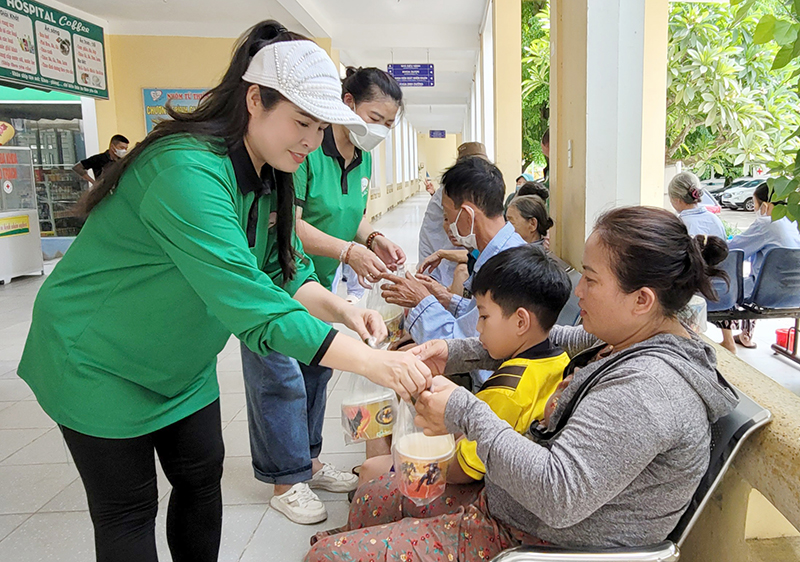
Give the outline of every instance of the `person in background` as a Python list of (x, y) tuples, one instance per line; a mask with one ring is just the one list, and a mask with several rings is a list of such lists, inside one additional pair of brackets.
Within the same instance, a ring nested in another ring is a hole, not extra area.
[(515, 192), (526, 183), (529, 182), (534, 181), (534, 176), (529, 173), (522, 173), (516, 180), (516, 187)]
[[(388, 134), (402, 105), (402, 92), (395, 79), (379, 68), (350, 68), (342, 84), (342, 102), (367, 124), (367, 134), (340, 124), (333, 124), (324, 130), (321, 147), (310, 153), (293, 174), (296, 206), (296, 229), (304, 251), (310, 257), (321, 286), (331, 290), (339, 264), (349, 265), (362, 283), (374, 282), (379, 274), (405, 261), (405, 255), (399, 247), (374, 229), (365, 217), (372, 166), (371, 152)], [(355, 489), (359, 480), (353, 473), (337, 470), (332, 464), (319, 462), (328, 383), (332, 375), (332, 369), (319, 365), (307, 365), (277, 351), (260, 355), (242, 343), (241, 352), (247, 402), (247, 414), (254, 474), (257, 480), (275, 485), (270, 505), (295, 523), (314, 524), (327, 518), (326, 508), (313, 489), (344, 493)]]
[(671, 179), (668, 189), (671, 206), (678, 212), (680, 220), (686, 225), (689, 234), (693, 236), (702, 235), (714, 235), (724, 240), (727, 238), (724, 226), (718, 216), (708, 211), (705, 206), (701, 205), (702, 197), (702, 188), (699, 178), (691, 172), (681, 172)]
[[(442, 189), (438, 189), (433, 194), (427, 206), (420, 230), (418, 246), (418, 263), (422, 263), (432, 254), (438, 250), (461, 250), (453, 242), (448, 233), (443, 226)], [(450, 261), (443, 261), (430, 272), (431, 277), (446, 287), (451, 287), (454, 283), (457, 265)], [(457, 150), (457, 160), (472, 156), (482, 157), (488, 161), (484, 144), (477, 142), (467, 142), (459, 146)], [(425, 179), (428, 183), (432, 184), (429, 179)]]
[(516, 180), (515, 190), (506, 197), (504, 204), (504, 214), (506, 212), (511, 201), (515, 197), (519, 194), (519, 190), (526, 184), (534, 181), (534, 176), (529, 173), (522, 173)]
[[(422, 343), (434, 338), (448, 339), (477, 336), (477, 323), (480, 315), (471, 294), (471, 281), (486, 261), (506, 249), (523, 245), (525, 241), (516, 232), (513, 225), (506, 223), (503, 217), (503, 198), (505, 191), (505, 183), (499, 168), (482, 158), (473, 156), (461, 159), (443, 174), (442, 180), (444, 224), (458, 245), (470, 252), (477, 250), (479, 254), (470, 277), (464, 284), (464, 296), (450, 293), (446, 287), (423, 275), (414, 276), (409, 274), (404, 278), (391, 275), (383, 276), (393, 282), (384, 286), (383, 295), (387, 302), (410, 308), (406, 321), (406, 329), (416, 343)], [(471, 373), (473, 388), (478, 389), (491, 372), (477, 371)]]
[[(92, 187), (100, 178), (103, 172), (106, 168), (122, 158), (126, 155), (130, 141), (124, 136), (116, 133), (110, 140), (108, 150), (90, 157), (79, 162), (72, 169), (77, 175), (89, 182)], [(88, 174), (89, 169), (93, 172), (94, 178)]]
[(549, 200), (549, 196), (550, 194), (548, 189), (541, 181), (528, 181), (520, 187), (517, 192), (517, 196), (528, 196), (532, 195), (540, 197), (546, 204)]
[(536, 195), (526, 195), (514, 198), (509, 207), (507, 213), (508, 222), (512, 224), (519, 235), (529, 244), (544, 245), (549, 230), (555, 224), (549, 216), (544, 201)]
[[(773, 221), (772, 212), (776, 204), (781, 205), (786, 202), (771, 202), (771, 194), (768, 185), (765, 181), (753, 192), (754, 210), (757, 218), (746, 231), (733, 237), (728, 243), (729, 250), (739, 249), (744, 251), (744, 259), (751, 261), (751, 275), (744, 279), (744, 295), (751, 296), (756, 278), (760, 272), (766, 252), (774, 248), (800, 248), (800, 235), (797, 224), (786, 217)], [(737, 320), (735, 321), (723, 321), (718, 324), (723, 330), (723, 341), (721, 345), (733, 353), (736, 353), (736, 343), (746, 348), (756, 348), (757, 344), (752, 339), (756, 320)], [(741, 333), (735, 336), (732, 335), (732, 329), (741, 327)]]

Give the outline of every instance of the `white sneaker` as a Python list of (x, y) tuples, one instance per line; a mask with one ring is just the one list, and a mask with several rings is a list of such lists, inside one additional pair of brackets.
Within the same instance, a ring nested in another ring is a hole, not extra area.
[(301, 524), (313, 524), (318, 523), (327, 519), (327, 512), (325, 506), (320, 500), (318, 496), (312, 492), (307, 483), (298, 483), (291, 486), (290, 490), (280, 495), (274, 495), (270, 500), (270, 506), (283, 514), (292, 521)]
[(307, 482), (312, 489), (320, 489), (332, 492), (345, 493), (357, 489), (359, 481), (359, 477), (349, 472), (343, 472), (338, 470), (330, 464), (324, 462), (323, 467), (313, 475), (311, 480)]

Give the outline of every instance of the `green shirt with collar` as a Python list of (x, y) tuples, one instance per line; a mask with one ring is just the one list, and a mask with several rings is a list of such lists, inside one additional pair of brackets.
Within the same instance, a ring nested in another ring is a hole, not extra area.
[[(322, 145), (309, 155), (294, 175), (294, 180), (297, 205), (303, 208), (302, 219), (322, 232), (342, 240), (351, 241), (355, 239), (358, 227), (364, 215), (369, 197), (369, 187), (372, 170), (372, 159), (371, 154), (356, 147), (354, 157), (351, 163), (345, 167), (345, 161), (336, 147), (332, 126), (325, 129)], [(312, 255), (311, 258), (320, 281), (323, 286), (330, 288), (339, 263), (338, 259)]]
[(316, 280), (312, 266), (295, 238), (297, 275), (283, 286), (273, 225), (278, 194), (272, 188), (272, 169), (266, 166), (260, 179), (244, 148), (228, 152), (221, 146), (185, 135), (167, 137), (147, 148), (126, 170), (114, 192), (93, 210), (77, 239), (40, 289), (34, 306), (32, 323), (18, 373), (30, 385), (43, 409), (58, 423), (81, 433), (103, 438), (130, 438), (150, 433), (189, 416), (219, 398), (215, 361), (232, 333), (262, 356), (274, 350), (311, 365), (319, 362), (336, 333), (291, 297), (304, 282)]

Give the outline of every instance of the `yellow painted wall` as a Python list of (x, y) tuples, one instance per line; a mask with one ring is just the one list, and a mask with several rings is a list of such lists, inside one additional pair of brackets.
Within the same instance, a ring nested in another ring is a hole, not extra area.
[[(555, 234), (553, 238), (553, 245), (557, 254), (574, 267), (580, 267), (586, 235), (586, 203), (585, 199), (586, 179), (586, 96), (587, 0), (551, 0), (551, 81), (550, 85), (551, 119), (551, 212), (555, 221)], [(572, 144), (572, 168), (567, 165), (567, 148), (570, 140)]]
[(457, 154), (457, 135), (453, 134), (449, 134), (443, 139), (431, 139), (428, 134), (419, 133), (418, 136), (418, 143), (419, 163), (425, 166), (420, 174), (424, 177), (426, 170), (435, 184), (438, 184), (441, 176), (445, 170), (454, 164)]
[(110, 84), (110, 100), (97, 102), (98, 125), (101, 148), (109, 137), (116, 133), (124, 134), (134, 143), (143, 139), (146, 132), (142, 93), (142, 88), (210, 88), (217, 84), (229, 64), (235, 39), (224, 38), (108, 35), (106, 46), (111, 77)]
[(502, 173), (505, 181), (507, 194), (515, 190), (515, 181), (522, 171), (522, 141), (521, 48), (521, 2), (517, 0), (492, 0), (493, 15), (492, 19), (494, 47), (494, 133), (495, 163)]
[(643, 84), (642, 151), (641, 190), (641, 205), (664, 206), (664, 170), (665, 160), (664, 139), (666, 135), (666, 98), (663, 94), (667, 86), (667, 75), (663, 64), (648, 64), (647, 61), (667, 61), (668, 38), (669, 4), (668, 0), (651, 0), (646, 3), (644, 27), (644, 51), (645, 63), (643, 71)]

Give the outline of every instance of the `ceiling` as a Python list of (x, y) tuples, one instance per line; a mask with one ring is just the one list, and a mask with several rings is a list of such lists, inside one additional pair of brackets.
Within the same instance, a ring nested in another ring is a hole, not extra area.
[(406, 117), (417, 130), (444, 129), (449, 133), (461, 133), (467, 113), (467, 106), (479, 49), (479, 31), (489, 0), (230, 0), (224, 4), (216, 0), (130, 0), (126, 2), (110, 2), (106, 0), (60, 0), (65, 4), (108, 21), (107, 32), (113, 34), (235, 37), (257, 21), (274, 18), (292, 30), (314, 37), (331, 37), (333, 48), (339, 49), (341, 61), (345, 65), (386, 67), (388, 63), (434, 63), (436, 86), (404, 88)]

